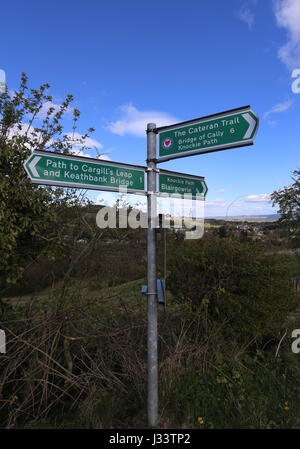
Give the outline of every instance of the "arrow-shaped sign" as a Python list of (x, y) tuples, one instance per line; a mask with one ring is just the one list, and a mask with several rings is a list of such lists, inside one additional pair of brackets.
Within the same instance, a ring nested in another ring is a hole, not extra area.
[(163, 170), (159, 170), (159, 179), (158, 186), (160, 194), (177, 195), (187, 195), (191, 196), (195, 199), (203, 200), (206, 195), (208, 190), (206, 182), (204, 177), (181, 173)]
[(259, 120), (255, 113), (251, 110), (250, 106), (245, 107), (221, 113), (165, 127), (157, 128), (159, 136), (159, 153), (158, 162), (162, 162), (170, 159), (205, 153), (250, 145), (252, 145), (258, 129)]
[(126, 187), (128, 192), (145, 194), (145, 168), (143, 167), (109, 161), (105, 161), (89, 158), (44, 151), (35, 151), (31, 155), (24, 163), (24, 167), (29, 177), (33, 183), (76, 188), (81, 188), (101, 190), (117, 191), (121, 188)]
[(36, 168), (36, 164), (38, 163), (41, 158), (42, 157), (36, 156), (35, 156), (28, 165), (28, 167), (33, 175), (35, 177), (40, 178), (40, 176)]
[(257, 121), (248, 113), (242, 115), (244, 119), (248, 122), (249, 126), (249, 127), (247, 131), (244, 136), (244, 139), (250, 139), (251, 136), (255, 128)]

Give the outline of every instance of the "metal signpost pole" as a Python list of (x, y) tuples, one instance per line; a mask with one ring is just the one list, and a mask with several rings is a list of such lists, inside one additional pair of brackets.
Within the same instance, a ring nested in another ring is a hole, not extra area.
[(162, 268), (161, 270), (162, 274), (162, 279), (164, 279), (165, 284), (165, 309), (166, 307), (166, 242), (167, 234), (166, 236), (167, 230), (164, 226), (164, 215), (162, 215), (161, 234), (161, 251), (162, 255), (161, 262)]
[(156, 125), (150, 122), (147, 126), (147, 193), (148, 215), (147, 244), (147, 282), (148, 286), (147, 291), (147, 346), (148, 388), (147, 406), (148, 416), (148, 423), (149, 427), (156, 427), (158, 419), (158, 366), (157, 343), (158, 338), (157, 333), (157, 279), (156, 256), (156, 221), (157, 223), (156, 192), (156, 132), (155, 134)]

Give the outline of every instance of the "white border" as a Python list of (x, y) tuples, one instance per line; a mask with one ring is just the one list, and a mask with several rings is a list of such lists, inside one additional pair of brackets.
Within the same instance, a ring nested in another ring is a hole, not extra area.
[[(29, 158), (25, 161), (23, 165), (27, 174), (33, 184), (60, 186), (64, 187), (84, 189), (91, 190), (100, 190), (116, 192), (120, 192), (120, 188), (126, 188), (128, 193), (134, 193), (143, 195), (147, 195), (146, 188), (146, 169), (141, 166), (137, 166), (110, 161), (104, 161), (97, 159), (78, 156), (45, 151), (33, 151)], [(140, 171), (143, 171), (144, 175), (144, 190), (134, 189), (129, 188), (124, 185), (117, 188), (107, 186), (99, 186), (76, 183), (54, 180), (45, 180), (32, 177), (26, 165), (32, 157), (32, 156), (39, 156), (53, 158), (58, 158), (70, 160), (88, 162), (96, 164), (99, 164), (110, 167), (118, 167), (124, 169), (128, 169)]]
[[(168, 195), (168, 196), (172, 195), (172, 193), (164, 192), (160, 192), (159, 189), (160, 182), (159, 177), (161, 174), (164, 175), (176, 176), (179, 177), (186, 178), (203, 182), (205, 191), (202, 195), (204, 200), (207, 194), (208, 190), (208, 188), (205, 179), (205, 177), (201, 176), (194, 175), (181, 173), (180, 172), (176, 172), (165, 170), (159, 170), (158, 177), (158, 183), (157, 188), (158, 192), (157, 193), (161, 195)], [(190, 195), (194, 198), (196, 198), (196, 195), (191, 194), (187, 194)], [(179, 195), (183, 196), (183, 194), (178, 193), (178, 196)], [(177, 194), (175, 191), (174, 194)]]
[[(158, 157), (157, 161), (160, 162), (166, 161), (172, 159), (198, 154), (203, 154), (215, 151), (219, 151), (238, 147), (243, 146), (252, 145), (255, 138), (257, 134), (259, 126), (259, 118), (251, 108), (246, 108), (241, 110), (236, 110), (236, 112), (226, 113), (226, 112), (206, 119), (204, 118), (197, 121), (192, 121), (183, 125), (174, 125), (174, 127), (169, 127), (158, 132), (159, 139), (158, 140)], [(170, 154), (165, 156), (160, 156), (160, 141), (161, 133), (165, 133), (169, 131), (173, 131), (177, 129), (183, 129), (187, 127), (193, 126), (197, 126), (199, 124), (217, 120), (221, 119), (224, 117), (230, 117), (234, 115), (243, 114), (247, 112), (251, 112), (257, 120), (256, 128), (254, 133), (251, 139), (247, 139), (231, 143), (223, 144), (205, 148), (186, 151), (179, 153)]]

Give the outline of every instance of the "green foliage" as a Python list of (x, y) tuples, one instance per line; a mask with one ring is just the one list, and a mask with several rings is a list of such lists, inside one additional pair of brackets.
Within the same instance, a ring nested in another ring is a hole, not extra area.
[(0, 250), (1, 254), (0, 267), (0, 297), (7, 288), (14, 284), (21, 278), (26, 266), (30, 266), (35, 259), (44, 255), (51, 258), (55, 257), (58, 247), (62, 245), (59, 229), (62, 222), (59, 216), (61, 210), (79, 203), (74, 191), (53, 188), (37, 187), (30, 182), (23, 167), (24, 162), (33, 150), (40, 150), (49, 149), (66, 153), (70, 152), (74, 143), (83, 145), (87, 134), (78, 139), (73, 139), (79, 114), (78, 110), (74, 109), (73, 124), (73, 135), (63, 133), (62, 119), (65, 113), (69, 111), (72, 96), (68, 95), (57, 110), (53, 106), (52, 97), (46, 93), (50, 85), (44, 84), (38, 89), (29, 89), (27, 85), (27, 77), (23, 74), (19, 90), (11, 94), (7, 92), (0, 95)]
[[(0, 375), (0, 427), (54, 427), (77, 428), (146, 427), (147, 338), (146, 303), (141, 297), (140, 290), (143, 280), (101, 290), (95, 285), (94, 289), (86, 288), (91, 279), (75, 281), (68, 277), (61, 285), (45, 294), (10, 303), (1, 316), (1, 326), (10, 338), (7, 354), (1, 356)], [(208, 319), (208, 306), (177, 299), (168, 292), (167, 310), (159, 309), (158, 331), (159, 339), (159, 427), (178, 428), (276, 428), (299, 427), (299, 409), (300, 379), (299, 356), (291, 353), (290, 329), (278, 350), (278, 345), (281, 335), (268, 341), (243, 342), (227, 337), (222, 315), (216, 315), (213, 322)], [(273, 319), (270, 313), (265, 324), (269, 327)], [(282, 326), (287, 327), (285, 316)], [(178, 240), (173, 242), (178, 247)]]
[(300, 244), (300, 170), (294, 170), (293, 184), (290, 186), (277, 191), (274, 191), (271, 196), (273, 204), (279, 204), (280, 221), (286, 233), (292, 241), (294, 247), (298, 247)]
[(282, 359), (276, 364), (273, 352), (257, 350), (251, 358), (246, 352), (235, 358), (226, 355), (226, 348), (223, 347), (223, 361), (216, 361), (209, 357), (207, 370), (203, 371), (203, 357), (196, 358), (187, 370), (174, 376), (172, 386), (173, 398), (169, 395), (165, 413), (178, 426), (185, 422), (192, 423), (192, 427), (209, 428), (286, 428), (298, 426), (300, 409), (298, 398), (300, 392), (299, 373), (299, 362), (294, 354), (289, 354), (289, 347), (282, 354)]
[(170, 273), (167, 283), (175, 298), (179, 301), (186, 301), (191, 303), (197, 313), (201, 313), (203, 330), (209, 329), (217, 323), (223, 323), (223, 335), (230, 340), (242, 342), (248, 341), (254, 338), (263, 338), (276, 337), (282, 328), (282, 324), (289, 311), (295, 306), (289, 273), (282, 257), (271, 255), (266, 255), (262, 245), (254, 242), (248, 243), (241, 243), (234, 239), (219, 239), (214, 236), (196, 241), (185, 241), (173, 248), (174, 253), (169, 261), (169, 269)]
[(145, 344), (136, 345), (136, 342), (146, 342), (146, 330), (144, 309), (138, 308), (122, 298), (122, 294), (115, 294), (110, 297), (108, 292), (104, 297), (99, 297), (99, 290), (95, 291), (96, 295), (92, 295), (71, 280), (43, 297), (33, 297), (26, 303), (16, 303), (10, 310), (6, 308), (1, 317), (1, 327), (5, 330), (8, 337), (8, 352), (1, 357), (0, 372), (0, 427), (49, 426), (49, 419), (52, 425), (78, 427), (109, 427), (114, 423), (123, 427), (129, 426), (133, 416), (138, 416), (144, 405), (146, 368), (143, 360), (146, 356)]

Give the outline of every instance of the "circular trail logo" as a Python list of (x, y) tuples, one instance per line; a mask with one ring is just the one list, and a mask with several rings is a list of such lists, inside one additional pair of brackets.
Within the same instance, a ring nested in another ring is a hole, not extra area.
[(166, 138), (163, 142), (163, 147), (166, 148), (166, 149), (171, 147), (173, 143), (172, 139), (170, 138)]

